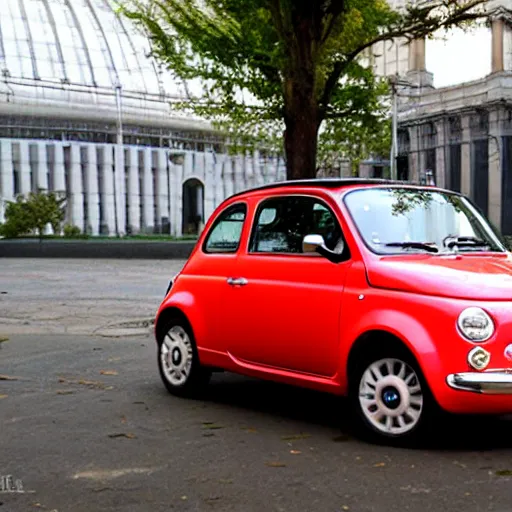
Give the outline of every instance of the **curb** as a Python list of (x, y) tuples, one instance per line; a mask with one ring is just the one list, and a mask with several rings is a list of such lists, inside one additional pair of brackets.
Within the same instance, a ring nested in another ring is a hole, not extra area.
[(0, 240), (0, 257), (11, 258), (72, 258), (121, 259), (188, 259), (197, 242), (183, 242), (146, 240), (110, 240), (106, 241), (80, 240), (67, 241), (63, 240), (35, 240), (21, 239), (19, 240)]

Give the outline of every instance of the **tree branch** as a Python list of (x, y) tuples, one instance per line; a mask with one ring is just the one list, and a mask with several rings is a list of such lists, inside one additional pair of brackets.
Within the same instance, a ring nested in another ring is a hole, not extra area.
[(410, 41), (430, 34), (436, 30), (458, 24), (465, 21), (471, 21), (483, 18), (488, 16), (492, 13), (469, 13), (468, 11), (484, 3), (486, 0), (472, 0), (462, 7), (459, 8), (456, 13), (437, 23), (433, 20), (429, 23), (425, 23), (425, 16), (428, 16), (433, 10), (443, 7), (447, 7), (447, 4), (453, 3), (453, 0), (440, 0), (434, 3), (430, 2), (428, 6), (422, 7), (418, 9), (414, 9), (412, 19), (407, 20), (403, 25), (373, 38), (362, 44), (346, 55), (343, 60), (336, 62), (326, 82), (320, 102), (320, 110), (324, 116), (326, 107), (329, 103), (332, 93), (346, 68), (365, 50), (380, 42), (391, 40), (398, 38), (405, 38)]

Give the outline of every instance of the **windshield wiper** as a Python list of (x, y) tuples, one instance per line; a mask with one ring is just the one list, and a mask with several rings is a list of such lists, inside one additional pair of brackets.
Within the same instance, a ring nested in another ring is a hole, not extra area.
[(442, 241), (446, 248), (452, 249), (455, 247), (459, 248), (460, 247), (474, 248), (481, 247), (490, 247), (489, 243), (476, 237), (470, 236), (448, 236)]
[(438, 248), (426, 243), (418, 242), (394, 242), (384, 244), (388, 247), (396, 247), (411, 248), (423, 250), (433, 253), (437, 253), (439, 252)]

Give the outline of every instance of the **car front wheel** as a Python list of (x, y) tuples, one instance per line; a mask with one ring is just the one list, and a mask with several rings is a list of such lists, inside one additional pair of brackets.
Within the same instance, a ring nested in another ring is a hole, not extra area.
[(197, 396), (206, 388), (211, 376), (211, 371), (201, 366), (199, 359), (195, 342), (191, 328), (183, 319), (176, 317), (169, 319), (166, 323), (165, 328), (161, 330), (162, 334), (158, 342), (158, 364), (161, 377), (165, 386), (169, 392), (175, 395), (187, 397)]
[(376, 357), (367, 357), (357, 365), (352, 373), (350, 385), (350, 396), (357, 433), (376, 441), (407, 442), (420, 439), (432, 421), (437, 409), (434, 399), (416, 362), (408, 354), (398, 351), (387, 355), (380, 355)]

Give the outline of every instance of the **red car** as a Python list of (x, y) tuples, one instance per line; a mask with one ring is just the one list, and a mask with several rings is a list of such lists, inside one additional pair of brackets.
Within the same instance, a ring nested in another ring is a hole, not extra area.
[(409, 440), (427, 428), (437, 412), (502, 414), (512, 412), (512, 258), (500, 236), (477, 207), (461, 194), (437, 188), (383, 180), (338, 179), (280, 182), (233, 195), (214, 211), (183, 270), (172, 280), (155, 322), (159, 368), (164, 384), (171, 393), (183, 396), (199, 392), (208, 382), (213, 371), (223, 370), (348, 396), (358, 428), (380, 439)]

